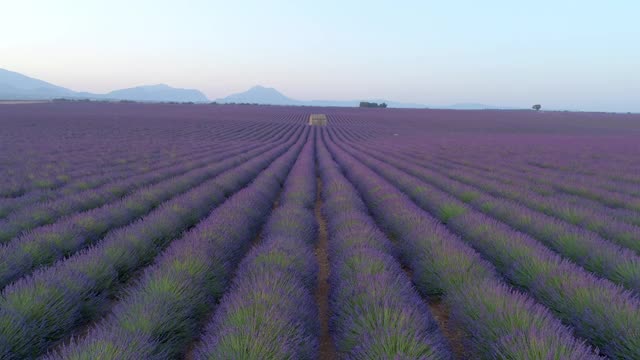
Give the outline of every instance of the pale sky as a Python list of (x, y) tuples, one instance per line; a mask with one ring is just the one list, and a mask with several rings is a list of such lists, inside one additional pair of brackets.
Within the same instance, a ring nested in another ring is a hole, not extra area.
[(138, 85), (164, 83), (177, 87), (197, 88), (213, 99), (244, 90), (256, 84), (274, 87), (290, 97), (303, 100), (321, 99), (342, 100), (376, 98), (436, 105), (471, 102), (505, 106), (528, 106), (537, 102), (548, 108), (618, 111), (640, 111), (640, 2), (631, 0), (447, 1), (182, 1), (0, 0), (0, 67), (79, 91), (103, 92)]

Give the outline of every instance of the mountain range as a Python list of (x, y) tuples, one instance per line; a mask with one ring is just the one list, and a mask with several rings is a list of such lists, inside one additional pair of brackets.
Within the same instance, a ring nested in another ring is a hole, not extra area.
[[(258, 104), (281, 105), (308, 106), (326, 106), (349, 107), (355, 107), (359, 106), (360, 100), (343, 101), (335, 100), (308, 100), (310, 101), (292, 99), (284, 95), (275, 89), (261, 86), (255, 86), (244, 92), (233, 94), (215, 101), (219, 103), (253, 103)], [(426, 105), (418, 104), (396, 102), (379, 99), (365, 100), (370, 102), (385, 103), (390, 107), (399, 108), (426, 108)]]
[[(59, 98), (74, 99), (107, 100), (111, 101), (124, 100), (147, 102), (184, 102), (205, 103), (210, 101), (200, 90), (174, 88), (164, 84), (141, 86), (117, 90), (104, 94), (99, 94), (75, 91), (4, 69), (0, 69), (0, 100), (47, 100)], [(216, 103), (244, 103), (274, 105), (317, 106), (359, 107), (360, 100), (343, 101), (337, 100), (298, 100), (287, 97), (275, 89), (261, 86), (255, 86), (244, 92), (233, 94), (223, 98), (216, 99)], [(472, 103), (458, 104), (447, 106), (430, 106), (422, 104), (397, 102), (380, 99), (369, 99), (368, 102), (384, 103), (393, 108), (425, 108), (462, 109), (500, 109), (500, 107)]]
[(192, 89), (182, 89), (174, 88), (164, 84), (134, 87), (125, 89), (117, 90), (104, 94), (97, 94), (85, 92), (78, 92), (14, 72), (3, 69), (0, 69), (0, 100), (46, 100), (58, 98), (73, 99), (114, 100), (124, 100), (154, 102), (170, 101), (183, 102), (209, 102), (207, 98), (202, 92)]
[[(234, 94), (214, 100), (219, 103), (246, 103), (272, 105), (316, 106), (359, 107), (360, 100), (343, 101), (335, 100), (312, 100), (306, 101), (289, 98), (273, 88), (259, 86), (255, 86), (244, 92)], [(422, 104), (398, 102), (381, 99), (369, 99), (368, 102), (385, 103), (391, 108), (433, 108), (462, 110), (485, 109), (508, 109), (505, 107), (499, 107), (477, 103), (460, 103), (448, 106), (431, 106)]]

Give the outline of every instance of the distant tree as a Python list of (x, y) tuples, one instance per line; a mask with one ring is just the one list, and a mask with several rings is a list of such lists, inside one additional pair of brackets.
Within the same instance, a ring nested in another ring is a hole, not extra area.
[(371, 102), (361, 101), (359, 106), (363, 108), (386, 108), (388, 104), (384, 103), (378, 104), (379, 103)]
[(534, 111), (538, 111), (543, 107), (540, 104), (536, 104), (532, 106), (532, 109), (536, 110)]

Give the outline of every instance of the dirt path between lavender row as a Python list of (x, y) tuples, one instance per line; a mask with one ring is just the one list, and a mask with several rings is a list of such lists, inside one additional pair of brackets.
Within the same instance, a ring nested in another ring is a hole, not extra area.
[[(185, 360), (191, 360), (195, 359), (197, 346), (201, 345), (203, 338), (206, 334), (206, 325), (210, 323), (215, 315), (218, 306), (223, 296), (216, 300), (214, 306), (209, 313), (200, 321), (199, 328), (203, 330), (190, 342), (185, 351), (183, 358)], [(258, 231), (250, 243), (244, 256), (246, 256), (250, 253), (251, 249), (259, 245), (263, 239), (263, 232), (268, 219), (259, 227)], [(280, 201), (282, 194), (282, 186), (276, 199), (272, 205), (271, 213), (280, 206)], [(230, 278), (229, 287), (231, 282), (235, 276), (235, 270), (234, 273)], [(225, 292), (228, 290), (228, 287)]]
[[(448, 343), (455, 360), (465, 360), (473, 358), (469, 352), (465, 345), (466, 335), (464, 331), (450, 316), (450, 310), (446, 303), (444, 303), (440, 297), (423, 298), (424, 302), (427, 304), (442, 334)], [(409, 279), (413, 279), (413, 270), (403, 264), (402, 268), (409, 278)], [(395, 243), (395, 239), (391, 241)]]
[(434, 298), (427, 301), (429, 308), (440, 328), (443, 335), (448, 342), (455, 359), (464, 360), (473, 358), (465, 346), (466, 335), (462, 328), (453, 321), (450, 316), (450, 311), (447, 305), (439, 298)]
[(320, 325), (321, 325), (319, 355), (320, 360), (336, 359), (336, 353), (332, 338), (329, 332), (329, 321), (330, 317), (329, 306), (329, 285), (328, 280), (330, 271), (330, 267), (328, 257), (328, 235), (326, 222), (322, 214), (322, 210), (323, 202), (321, 197), (322, 187), (322, 180), (317, 176), (317, 184), (316, 201), (314, 211), (319, 231), (316, 252), (316, 258), (319, 266), (318, 281), (316, 292), (316, 300), (318, 305)]

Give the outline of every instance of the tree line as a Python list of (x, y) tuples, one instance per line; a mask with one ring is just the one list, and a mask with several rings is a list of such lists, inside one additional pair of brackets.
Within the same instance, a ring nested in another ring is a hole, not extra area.
[(387, 104), (383, 102), (384, 103), (379, 104), (374, 102), (371, 102), (361, 101), (359, 107), (364, 108), (387, 108)]

